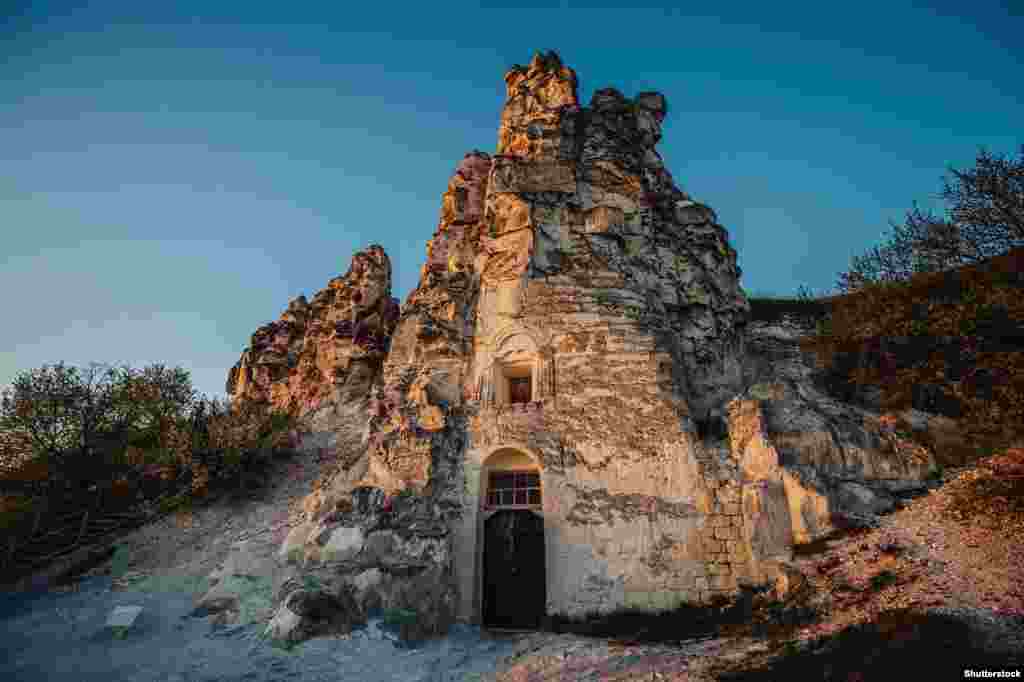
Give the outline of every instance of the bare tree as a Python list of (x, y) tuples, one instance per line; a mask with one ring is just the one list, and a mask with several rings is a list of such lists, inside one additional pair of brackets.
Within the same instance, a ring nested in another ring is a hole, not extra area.
[(952, 178), (945, 178), (942, 197), (951, 207), (950, 212), (951, 220), (962, 227), (965, 239), (974, 244), (987, 258), (1024, 245), (1024, 145), (1020, 145), (1020, 159), (993, 155), (984, 149), (979, 150), (975, 168), (962, 171), (951, 169)]
[(916, 264), (913, 252), (894, 243), (874, 247), (864, 256), (854, 256), (850, 271), (840, 274), (837, 287), (841, 292), (846, 293), (858, 290), (868, 283), (891, 282), (907, 280), (913, 273)]
[(901, 224), (890, 223), (893, 232), (888, 242), (880, 247), (876, 246), (864, 256), (854, 256), (850, 271), (840, 274), (837, 286), (842, 293), (856, 291), (869, 282), (905, 281), (917, 273), (942, 271), (980, 262), (1024, 245), (1024, 145), (1018, 160), (993, 155), (983, 149), (978, 152), (975, 168), (962, 171), (951, 167), (943, 182), (943, 189), (939, 196), (948, 204), (944, 218), (923, 210), (915, 203)]
[(922, 211), (915, 202), (912, 209), (906, 213), (903, 225), (891, 223), (893, 234), (891, 242), (891, 248), (907, 254), (912, 265), (909, 274), (947, 270), (984, 259), (983, 254), (977, 250), (976, 246), (964, 237), (962, 225), (937, 216), (929, 211)]

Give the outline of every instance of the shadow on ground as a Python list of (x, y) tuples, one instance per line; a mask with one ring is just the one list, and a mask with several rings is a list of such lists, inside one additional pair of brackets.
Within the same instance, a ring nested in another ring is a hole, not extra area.
[(790, 642), (777, 657), (761, 668), (724, 674), (718, 678), (722, 682), (774, 682), (780, 680), (817, 680), (846, 682), (893, 679), (900, 675), (899, 671), (910, 671), (918, 679), (963, 679), (962, 669), (984, 670), (1017, 669), (1024, 665), (1024, 653), (1019, 638), (1024, 629), (1024, 618), (998, 618), (981, 613), (959, 612), (950, 609), (926, 613), (899, 610), (882, 613), (875, 622), (852, 626), (832, 636), (801, 645)]
[(572, 619), (557, 616), (549, 617), (545, 630), (557, 633), (569, 633), (591, 637), (620, 639), (640, 643), (675, 643), (730, 634), (741, 628), (757, 636), (766, 636), (781, 629), (790, 630), (815, 621), (820, 617), (817, 609), (806, 601), (809, 595), (803, 594), (786, 602), (770, 601), (765, 597), (767, 587), (745, 587), (736, 599), (718, 598), (709, 605), (681, 605), (674, 609), (660, 612), (626, 609), (604, 614), (591, 614), (582, 618)]

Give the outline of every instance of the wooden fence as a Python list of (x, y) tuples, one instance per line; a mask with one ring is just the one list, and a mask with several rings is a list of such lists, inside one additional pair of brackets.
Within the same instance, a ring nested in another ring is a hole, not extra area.
[[(128, 505), (106, 494), (105, 486), (97, 485), (94, 498), (59, 501), (51, 497), (31, 514), (31, 524), (23, 523), (14, 528), (0, 542), (0, 583), (17, 580), (80, 549), (111, 540), (117, 534), (132, 530), (174, 511), (174, 507), (164, 510), (162, 503), (171, 498), (191, 493), (192, 482), (189, 475), (180, 476), (143, 492), (147, 496)], [(237, 481), (222, 480), (207, 490), (206, 501), (216, 500), (230, 488), (236, 486), (240, 492), (256, 477), (265, 486), (268, 481), (266, 470), (244, 471), (238, 472)]]
[(180, 494), (188, 486), (178, 485), (155, 498), (127, 509), (116, 509), (104, 508), (101, 503), (103, 491), (98, 489), (92, 505), (84, 509), (69, 512), (65, 510), (54, 513), (41, 508), (34, 511), (31, 529), (27, 532), (13, 532), (7, 538), (0, 561), (0, 574), (5, 582), (22, 577), (84, 547), (101, 543), (117, 533), (134, 529), (161, 516), (161, 503)]

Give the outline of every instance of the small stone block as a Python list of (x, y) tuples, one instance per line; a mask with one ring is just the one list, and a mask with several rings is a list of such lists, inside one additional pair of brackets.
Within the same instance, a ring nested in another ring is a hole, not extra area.
[(143, 608), (142, 606), (117, 606), (111, 613), (107, 620), (106, 625), (110, 627), (127, 628), (131, 626), (141, 612)]

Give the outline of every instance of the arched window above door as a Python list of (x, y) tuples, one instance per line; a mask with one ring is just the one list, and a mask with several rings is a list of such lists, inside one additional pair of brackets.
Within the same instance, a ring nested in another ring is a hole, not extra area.
[(483, 474), (482, 487), (484, 492), (482, 504), (485, 509), (491, 510), (512, 508), (540, 510), (542, 503), (542, 487), (539, 467), (532, 457), (514, 448), (502, 448), (494, 452), (485, 462)]
[(489, 476), (486, 506), (490, 509), (509, 508), (527, 508), (540, 507), (542, 503), (540, 473), (535, 470), (531, 471), (491, 471)]

